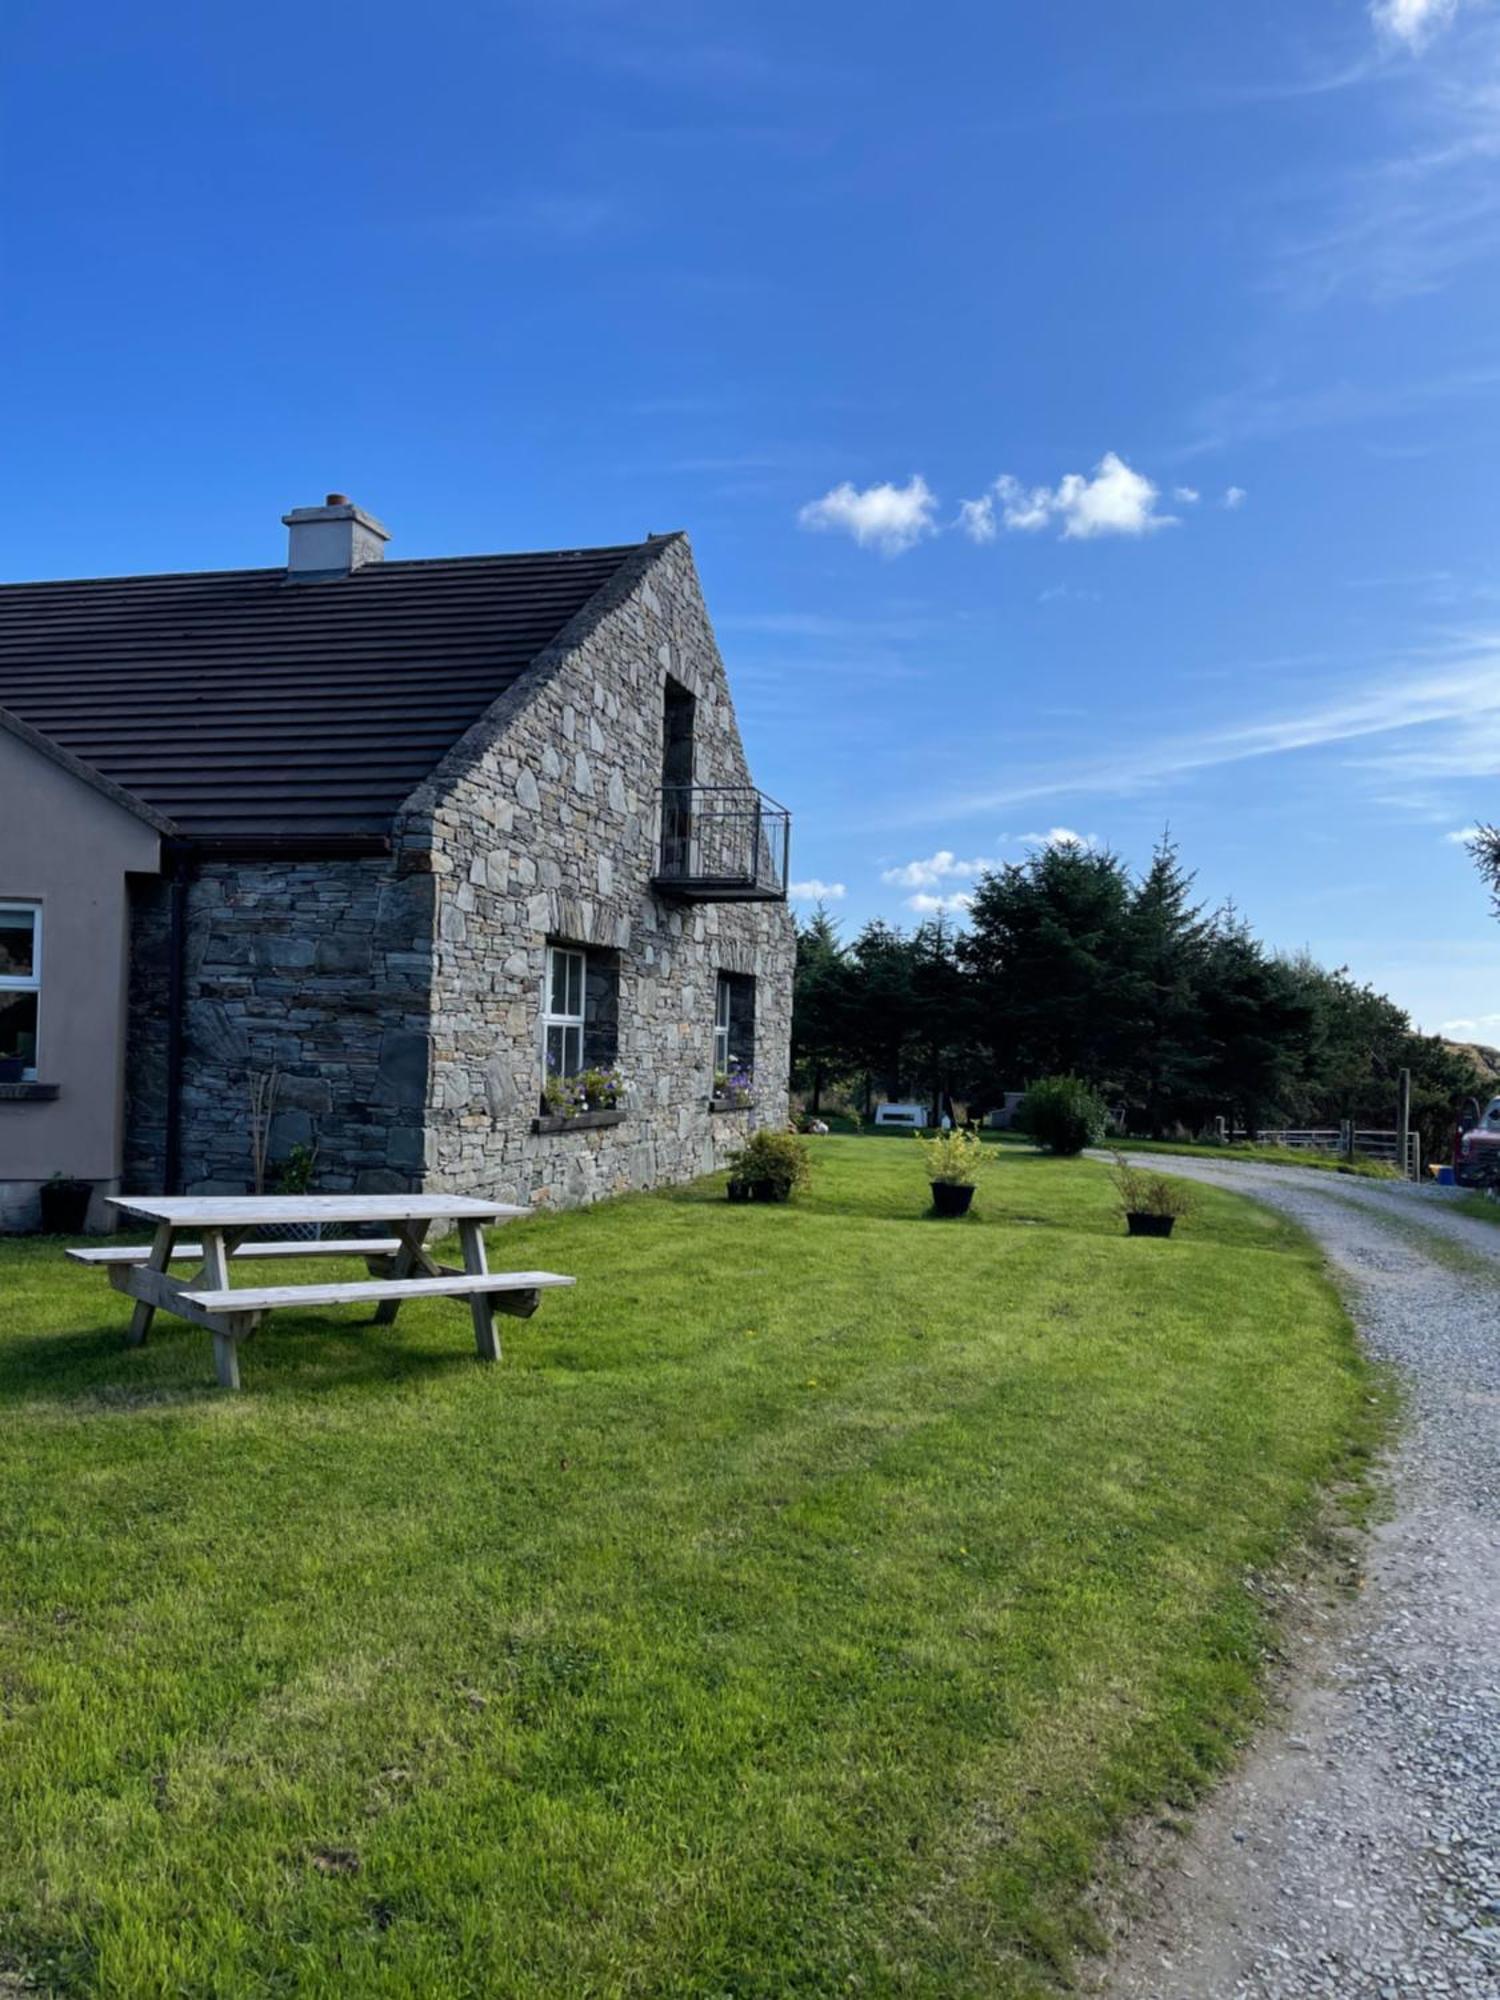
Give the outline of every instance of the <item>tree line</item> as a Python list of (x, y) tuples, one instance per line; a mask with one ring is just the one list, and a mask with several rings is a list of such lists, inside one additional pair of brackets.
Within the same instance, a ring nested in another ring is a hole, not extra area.
[(1470, 1057), (1437, 1038), (1418, 1034), (1401, 1008), (1347, 972), (1267, 949), (1233, 906), (1211, 910), (1194, 900), (1193, 881), (1168, 837), (1138, 878), (1116, 854), (1077, 844), (1055, 844), (981, 878), (962, 929), (942, 914), (907, 931), (875, 919), (848, 942), (822, 905), (799, 929), (793, 1036), (794, 1080), (814, 1112), (839, 1094), (866, 1111), (876, 1096), (913, 1097), (937, 1109), (948, 1096), (977, 1112), (1044, 1075), (1077, 1074), (1123, 1108), (1128, 1131), (1143, 1137), (1210, 1130), (1221, 1117), (1229, 1130), (1354, 1123), (1387, 1130), (1395, 1124), (1399, 1072), (1409, 1068), (1424, 1155), (1447, 1150), (1457, 1103), (1485, 1085)]

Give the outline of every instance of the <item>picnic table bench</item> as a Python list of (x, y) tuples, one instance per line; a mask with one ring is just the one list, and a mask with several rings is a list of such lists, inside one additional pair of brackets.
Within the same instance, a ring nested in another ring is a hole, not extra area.
[[(239, 1388), (238, 1343), (254, 1334), (266, 1313), (282, 1306), (372, 1304), (376, 1323), (391, 1323), (406, 1300), (438, 1297), (468, 1302), (479, 1358), (495, 1362), (501, 1355), (493, 1314), (529, 1317), (537, 1309), (543, 1289), (574, 1284), (574, 1278), (544, 1271), (494, 1273), (488, 1269), (483, 1226), (528, 1214), (528, 1209), (463, 1196), (410, 1194), (382, 1196), (110, 1197), (113, 1208), (156, 1225), (152, 1244), (91, 1246), (67, 1251), (73, 1261), (106, 1269), (112, 1285), (136, 1301), (127, 1339), (130, 1346), (144, 1343), (158, 1309), (203, 1326), (212, 1333), (217, 1377), (223, 1388)], [(372, 1275), (367, 1280), (299, 1285), (237, 1286), (230, 1281), (229, 1266), (241, 1262), (359, 1255)], [(322, 1238), (259, 1238), (253, 1231), (310, 1225), (383, 1226), (390, 1234)], [(436, 1262), (426, 1247), (426, 1236), (439, 1218), (456, 1220), (464, 1260), (461, 1268)], [(170, 1272), (173, 1263), (196, 1267), (184, 1278)]]

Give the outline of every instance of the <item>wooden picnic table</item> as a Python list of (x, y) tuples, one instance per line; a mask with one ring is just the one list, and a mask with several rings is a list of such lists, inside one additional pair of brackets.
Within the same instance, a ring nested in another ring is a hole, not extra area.
[[(430, 1194), (366, 1195), (110, 1197), (113, 1208), (156, 1225), (151, 1245), (89, 1247), (67, 1251), (74, 1261), (106, 1268), (112, 1285), (136, 1301), (127, 1339), (131, 1346), (143, 1344), (159, 1309), (211, 1330), (218, 1381), (226, 1388), (239, 1388), (238, 1343), (254, 1333), (267, 1312), (281, 1306), (370, 1303), (377, 1322), (389, 1324), (407, 1299), (450, 1297), (469, 1305), (479, 1358), (493, 1362), (501, 1357), (494, 1312), (528, 1318), (538, 1307), (541, 1289), (572, 1284), (573, 1278), (550, 1272), (489, 1272), (483, 1226), (532, 1213), (529, 1209), (463, 1196)], [(367, 1281), (238, 1287), (229, 1281), (232, 1262), (334, 1256), (364, 1258), (371, 1275)], [(268, 1227), (294, 1228), (310, 1224), (384, 1227), (388, 1234), (331, 1238), (262, 1238), (257, 1232)], [(457, 1221), (463, 1267), (437, 1263), (426, 1247), (426, 1237), (439, 1218)], [(196, 1267), (187, 1278), (171, 1275), (174, 1261)]]

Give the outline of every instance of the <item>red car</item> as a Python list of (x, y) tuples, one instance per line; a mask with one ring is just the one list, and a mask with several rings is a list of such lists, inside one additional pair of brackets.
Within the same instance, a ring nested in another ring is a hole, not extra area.
[(1500, 1188), (1500, 1095), (1495, 1095), (1481, 1113), (1476, 1100), (1471, 1100), (1461, 1121), (1454, 1162), (1455, 1178), (1460, 1186)]

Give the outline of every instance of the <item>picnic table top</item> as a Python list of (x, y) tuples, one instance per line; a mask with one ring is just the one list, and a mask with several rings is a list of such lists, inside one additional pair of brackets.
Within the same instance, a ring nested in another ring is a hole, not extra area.
[(451, 1194), (376, 1195), (179, 1196), (175, 1197), (110, 1196), (109, 1203), (124, 1213), (155, 1221), (195, 1228), (231, 1228), (251, 1225), (323, 1222), (376, 1223), (430, 1221), (442, 1218), (497, 1221), (532, 1214), (529, 1208)]

